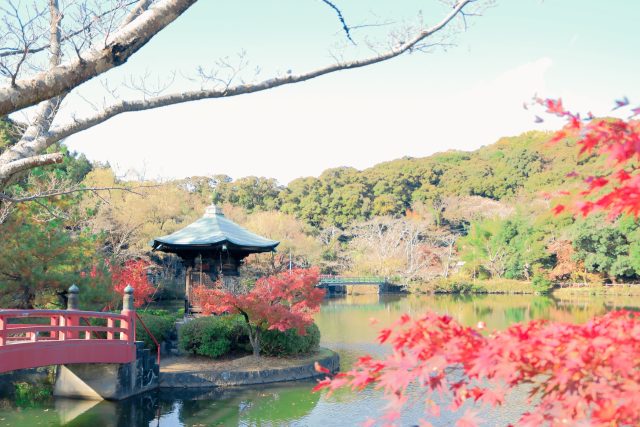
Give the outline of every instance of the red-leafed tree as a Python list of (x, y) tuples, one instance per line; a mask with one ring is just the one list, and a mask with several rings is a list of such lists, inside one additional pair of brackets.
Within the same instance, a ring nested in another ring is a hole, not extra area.
[[(604, 158), (605, 162), (598, 174), (582, 177), (572, 173), (575, 178), (583, 180), (583, 188), (577, 193), (562, 193), (570, 197), (569, 204), (558, 204), (553, 208), (556, 213), (567, 211), (585, 216), (597, 211), (605, 211), (611, 220), (622, 214), (630, 214), (637, 218), (640, 214), (640, 176), (638, 168), (640, 157), (640, 122), (636, 119), (640, 112), (640, 107), (630, 109), (628, 119), (610, 118), (593, 118), (590, 113), (585, 119), (578, 113), (574, 113), (565, 109), (561, 100), (541, 99), (537, 101), (546, 107), (549, 114), (556, 115), (568, 121), (563, 129), (556, 133), (552, 140), (557, 141), (570, 137), (576, 138), (581, 154), (596, 154)], [(616, 110), (630, 106), (627, 97), (616, 102)]]
[[(512, 326), (506, 330), (485, 336), (475, 329), (462, 326), (450, 317), (429, 313), (415, 319), (405, 315), (389, 329), (381, 330), (379, 343), (390, 343), (393, 351), (385, 359), (375, 360), (368, 356), (360, 359), (352, 370), (321, 381), (316, 388), (333, 390), (344, 387), (360, 390), (370, 385), (383, 389), (390, 402), (381, 423), (394, 426), (404, 405), (414, 403), (425, 404), (429, 414), (436, 417), (441, 410), (434, 400), (434, 395), (448, 394), (452, 402), (448, 409), (457, 410), (466, 400), (497, 407), (503, 403), (507, 394), (517, 387), (526, 386), (531, 390), (530, 410), (522, 414), (516, 425), (526, 427), (580, 425), (598, 426), (640, 425), (640, 314), (619, 310), (596, 318), (586, 324), (578, 325), (540, 320)], [(457, 427), (477, 425), (474, 411), (467, 411), (457, 423)], [(406, 393), (411, 386), (418, 386), (424, 392), (420, 397)], [(453, 379), (449, 372), (462, 371)], [(430, 426), (426, 419), (419, 425)], [(369, 426), (377, 421), (369, 420)]]
[[(438, 416), (440, 409), (432, 397), (436, 393), (448, 393), (451, 399), (450, 409), (456, 410), (465, 402), (470, 400), (492, 406), (501, 405), (508, 394), (518, 387), (529, 386), (531, 410), (520, 415), (518, 426), (541, 426), (587, 425), (591, 426), (640, 425), (640, 314), (618, 311), (597, 317), (582, 325), (543, 321), (514, 325), (504, 331), (485, 336), (478, 330), (462, 326), (449, 317), (430, 313), (416, 319), (405, 315), (392, 327), (380, 332), (379, 342), (392, 344), (392, 353), (384, 359), (375, 360), (368, 356), (361, 358), (351, 371), (321, 381), (316, 388), (333, 390), (344, 387), (360, 390), (370, 385), (383, 390), (390, 402), (387, 412), (381, 420), (369, 420), (367, 424), (372, 425), (380, 421), (386, 425), (394, 425), (400, 414), (400, 409), (412, 399), (419, 399), (431, 416)], [(612, 220), (623, 214), (639, 217), (640, 213), (640, 122), (634, 119), (640, 114), (640, 107), (631, 109), (628, 119), (597, 119), (589, 114), (586, 118), (566, 110), (560, 100), (536, 100), (551, 113), (567, 120), (566, 126), (554, 135), (552, 141), (575, 137), (582, 153), (601, 155), (606, 161), (597, 175), (581, 177), (584, 187), (575, 192), (563, 192), (569, 203), (555, 205), (554, 212), (570, 211), (575, 215), (587, 216), (597, 211), (605, 211)], [(457, 422), (458, 427), (476, 426), (478, 420), (474, 412), (467, 411)], [(410, 386), (417, 386), (425, 394), (419, 397), (406, 392)], [(626, 98), (617, 102), (616, 109), (628, 107), (629, 102)], [(463, 371), (454, 380), (447, 374), (455, 370)], [(430, 426), (428, 420), (421, 420), (421, 426)]]
[(304, 335), (306, 326), (313, 323), (313, 315), (318, 311), (325, 292), (321, 289), (316, 288), (319, 276), (319, 272), (317, 268), (310, 269), (298, 269), (259, 279), (253, 288), (242, 294), (235, 294), (224, 288), (220, 282), (213, 288), (201, 286), (195, 288), (193, 292), (194, 300), (202, 309), (205, 314), (221, 314), (225, 313), (242, 315), (248, 325), (250, 342), (252, 346), (254, 356), (260, 356), (260, 335), (263, 330), (276, 330), (284, 331), (295, 328), (299, 334)]
[(111, 265), (112, 282), (114, 291), (120, 295), (124, 295), (124, 289), (130, 284), (134, 289), (134, 296), (135, 306), (139, 307), (151, 301), (156, 289), (153, 285), (149, 283), (147, 272), (151, 263), (141, 259), (139, 260), (127, 260), (123, 266)]

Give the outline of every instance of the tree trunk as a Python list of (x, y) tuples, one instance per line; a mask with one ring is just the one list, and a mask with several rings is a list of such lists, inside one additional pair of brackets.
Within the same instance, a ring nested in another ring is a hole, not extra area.
[(259, 328), (256, 327), (253, 331), (250, 327), (249, 337), (250, 343), (252, 347), (254, 357), (259, 357), (260, 355), (260, 337)]
[(245, 321), (247, 325), (249, 333), (249, 337), (250, 343), (252, 347), (254, 357), (260, 357), (260, 328), (257, 326), (253, 327), (250, 321), (249, 315), (245, 311), (239, 310)]

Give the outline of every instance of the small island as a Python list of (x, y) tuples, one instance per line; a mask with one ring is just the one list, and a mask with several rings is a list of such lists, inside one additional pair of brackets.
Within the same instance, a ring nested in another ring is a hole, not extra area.
[(317, 269), (296, 269), (268, 277), (259, 279), (250, 285), (243, 284), (240, 278), (239, 268), (245, 257), (255, 253), (274, 252), (280, 242), (257, 235), (226, 218), (219, 207), (211, 204), (200, 219), (169, 235), (155, 238), (152, 243), (152, 249), (178, 255), (185, 265), (185, 316), (177, 323), (178, 355), (165, 360), (160, 369), (160, 387), (214, 387), (259, 384), (312, 378), (318, 376), (317, 363), (333, 372), (339, 371), (339, 357), (334, 351), (319, 348), (320, 333), (311, 316), (318, 311), (325, 291), (317, 288), (319, 273)]

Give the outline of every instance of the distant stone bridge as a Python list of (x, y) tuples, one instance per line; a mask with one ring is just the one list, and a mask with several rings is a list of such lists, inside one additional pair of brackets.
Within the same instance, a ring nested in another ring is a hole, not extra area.
[(321, 275), (317, 287), (327, 289), (331, 293), (344, 293), (345, 286), (357, 286), (361, 285), (376, 286), (378, 287), (378, 293), (384, 293), (389, 291), (391, 287), (397, 287), (397, 286), (389, 282), (388, 278), (384, 277), (370, 276), (345, 276), (325, 275)]

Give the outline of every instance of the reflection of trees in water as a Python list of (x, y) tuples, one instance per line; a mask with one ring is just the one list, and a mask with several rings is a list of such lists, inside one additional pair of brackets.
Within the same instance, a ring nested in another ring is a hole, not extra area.
[(504, 310), (504, 315), (507, 320), (509, 324), (516, 323), (520, 323), (524, 321), (526, 317), (526, 307), (509, 307)]
[(62, 400), (56, 401), (56, 409), (60, 416), (63, 425), (70, 427), (79, 427), (83, 426), (100, 427), (141, 426), (148, 426), (158, 415), (158, 405), (159, 401), (157, 392), (151, 392), (136, 396), (126, 400), (118, 402), (103, 401), (70, 419), (69, 415), (73, 416), (75, 411), (79, 412), (79, 407), (73, 405), (81, 405), (84, 401), (70, 401)]
[(494, 311), (492, 307), (488, 306), (483, 306), (485, 307), (479, 306), (474, 306), (474, 311), (477, 317), (486, 317), (490, 316), (493, 312)]
[[(413, 316), (420, 316), (429, 310), (450, 315), (463, 324), (474, 327), (478, 321), (484, 321), (489, 329), (504, 329), (513, 323), (539, 318), (553, 318), (551, 311), (555, 303), (551, 298), (545, 296), (523, 295), (506, 295), (485, 294), (481, 295), (382, 295), (377, 303), (367, 305), (363, 303), (363, 299), (354, 298), (332, 301), (323, 307), (321, 312), (315, 317), (322, 333), (322, 342), (329, 346), (375, 343), (379, 330), (397, 320), (401, 314), (407, 313)], [(379, 323), (372, 326), (370, 322), (371, 317), (377, 319)]]
[(146, 426), (170, 427), (199, 425), (226, 426), (246, 425), (250, 426), (267, 425), (283, 425), (302, 418), (310, 414), (319, 401), (321, 393), (310, 393), (315, 383), (311, 380), (292, 384), (226, 388), (161, 390), (147, 393), (119, 402), (91, 402), (79, 400), (56, 399), (54, 411), (48, 411), (48, 407), (33, 408), (34, 411), (3, 413), (6, 408), (0, 409), (0, 416), (8, 420), (16, 421), (13, 425), (36, 425), (44, 421), (46, 425), (62, 425), (72, 427), (88, 426), (95, 427)]
[[(281, 425), (305, 417), (314, 409), (320, 398), (320, 394), (310, 392), (315, 382), (303, 382), (294, 384), (227, 388), (223, 390), (204, 391), (202, 395), (195, 392), (185, 395), (186, 390), (182, 390), (161, 394), (161, 400), (179, 408), (179, 420), (185, 425), (228, 425), (232, 426), (241, 425)], [(180, 405), (174, 405), (175, 401), (180, 401)]]

